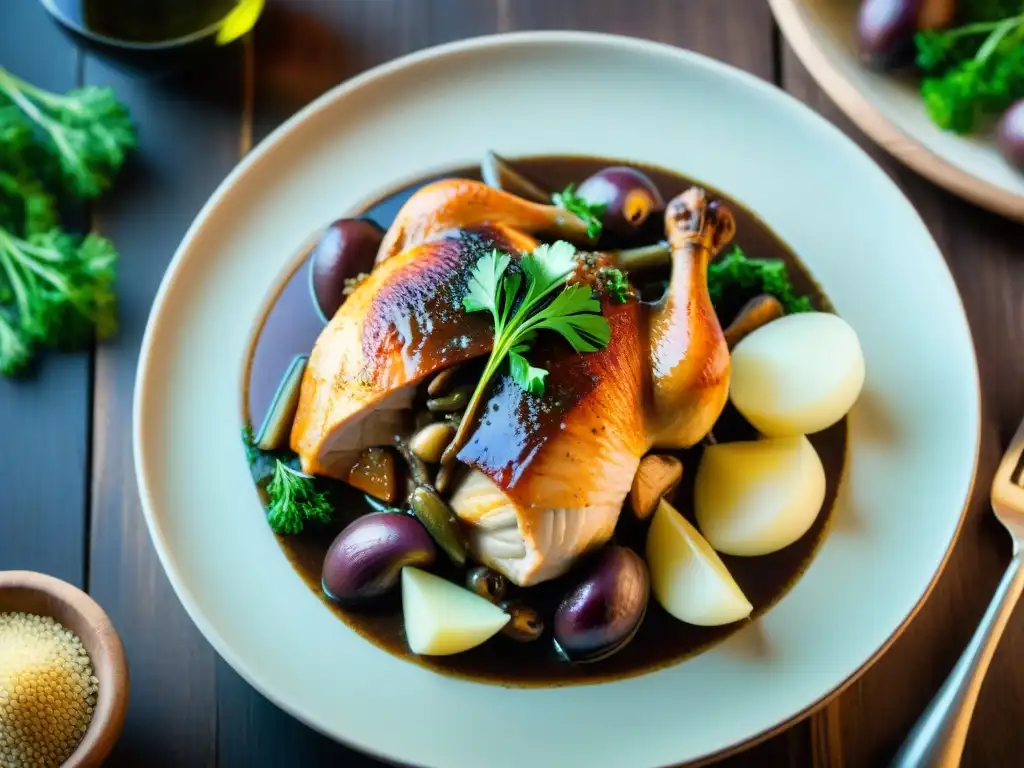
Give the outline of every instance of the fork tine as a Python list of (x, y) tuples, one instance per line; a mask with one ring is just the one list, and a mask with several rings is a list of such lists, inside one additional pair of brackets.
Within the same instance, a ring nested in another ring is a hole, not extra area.
[(1021, 475), (1018, 471), (1024, 451), (1024, 421), (1022, 421), (1002, 459), (993, 479), (993, 494), (1000, 485), (1011, 484), (1024, 488)]

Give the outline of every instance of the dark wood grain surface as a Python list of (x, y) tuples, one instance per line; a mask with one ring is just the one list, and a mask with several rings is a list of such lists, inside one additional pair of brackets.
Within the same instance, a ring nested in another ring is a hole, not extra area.
[[(116, 242), (122, 255), (120, 285), (122, 333), (90, 354), (47, 359), (31, 382), (0, 384), (0, 567), (37, 569), (86, 586), (110, 614), (125, 640), (134, 689), (126, 727), (111, 766), (370, 766), (379, 764), (319, 736), (276, 709), (221, 661), (189, 621), (160, 568), (142, 521), (132, 463), (131, 404), (139, 345), (153, 295), (181, 236), (215, 186), (247, 150), (298, 108), (347, 77), (397, 56), (441, 42), (498, 31), (562, 28), (599, 30), (649, 38), (700, 51), (774, 82), (834, 120), (872, 153), (917, 206), (946, 255), (965, 302), (982, 372), (984, 432), (977, 490), (958, 545), (930, 600), (887, 654), (825, 710), (720, 765), (734, 766), (882, 766), (956, 659), (982, 613), (1009, 555), (1009, 541), (988, 512), (987, 487), (996, 461), (1024, 411), (1024, 229), (981, 211), (930, 185), (876, 150), (829, 103), (779, 38), (766, 5), (750, 0), (271, 0), (255, 35), (227, 52), (199, 78), (154, 82), (81, 52), (53, 26), (35, 0), (0, 0), (0, 64), (39, 84), (61, 90), (79, 83), (111, 84), (132, 109), (140, 126), (142, 150), (117, 192), (91, 212), (91, 222)], [(1024, 651), (1024, 616), (1012, 619), (983, 690), (963, 765), (983, 768), (1024, 765), (1024, 666), (1015, 661)]]

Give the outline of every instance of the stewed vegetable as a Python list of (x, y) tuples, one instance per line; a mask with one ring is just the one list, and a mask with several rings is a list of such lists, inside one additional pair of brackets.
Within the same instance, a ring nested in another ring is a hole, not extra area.
[(343, 530), (330, 546), (323, 564), (322, 585), (325, 594), (333, 600), (344, 603), (361, 603), (381, 597), (396, 588), (403, 567), (411, 566), (429, 567), (435, 562), (436, 549), (433, 541), (421, 523), (406, 514), (373, 513), (357, 519)]
[(600, 552), (577, 586), (564, 598), (554, 617), (554, 636), (557, 650), (570, 662), (591, 662), (606, 658), (624, 648), (634, 636), (645, 616), (650, 587), (647, 566), (635, 552), (624, 547), (610, 546)]
[(313, 252), (310, 264), (312, 289), (317, 309), (326, 322), (330, 319), (345, 300), (349, 286), (362, 275), (371, 272), (384, 233), (375, 223), (365, 219), (351, 218), (337, 220), (325, 229)]

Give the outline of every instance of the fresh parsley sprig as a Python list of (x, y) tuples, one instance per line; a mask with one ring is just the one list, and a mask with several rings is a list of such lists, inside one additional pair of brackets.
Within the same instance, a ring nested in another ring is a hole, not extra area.
[[(489, 311), (494, 321), (494, 341), (492, 350), (454, 438), (441, 462), (450, 463), (465, 442), (482, 398), (507, 357), (512, 378), (521, 388), (537, 396), (544, 395), (547, 370), (531, 365), (525, 356), (541, 330), (558, 332), (577, 353), (594, 352), (608, 345), (611, 333), (609, 324), (601, 314), (601, 305), (589, 285), (567, 285), (567, 279), (577, 269), (576, 249), (567, 242), (559, 241), (551, 245), (540, 245), (531, 253), (523, 255), (519, 261), (520, 272), (510, 272), (511, 255), (494, 250), (479, 259), (472, 272), (463, 305), (467, 312)], [(525, 276), (525, 292), (517, 302)]]
[(599, 237), (603, 229), (603, 216), (607, 207), (603, 204), (592, 204), (575, 192), (575, 185), (570, 183), (563, 191), (552, 195), (552, 200), (555, 205), (564, 209), (581, 219), (587, 227), (587, 236), (591, 238)]

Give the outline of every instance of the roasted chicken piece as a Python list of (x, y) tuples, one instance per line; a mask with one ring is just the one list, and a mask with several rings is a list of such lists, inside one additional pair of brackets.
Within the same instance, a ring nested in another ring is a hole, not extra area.
[[(559, 336), (541, 336), (530, 353), (531, 362), (550, 371), (542, 398), (523, 391), (508, 374), (497, 376), (478, 423), (456, 457), (471, 468), (454, 489), (450, 504), (467, 529), (472, 556), (522, 585), (532, 585), (563, 574), (581, 553), (610, 539), (641, 457), (652, 448), (681, 448), (700, 441), (720, 415), (728, 393), (730, 355), (708, 295), (706, 279), (708, 261), (733, 235), (734, 223), (728, 210), (708, 200), (702, 190), (692, 189), (668, 203), (664, 220), (672, 251), (672, 275), (667, 295), (657, 304), (601, 302), (612, 332), (608, 346), (597, 352), (577, 355)], [(460, 305), (469, 273), (481, 255), (495, 246), (515, 255), (534, 248), (534, 232), (581, 242), (582, 222), (561, 209), (526, 202), (473, 181), (457, 180), (430, 184), (407, 201), (380, 248), (377, 267), (346, 301), (320, 337), (308, 364), (291, 441), (306, 471), (343, 479), (363, 447), (389, 442), (419, 382), (435, 371), (489, 352), (494, 330), (486, 313), (466, 313)]]
[(608, 347), (596, 353), (579, 355), (557, 337), (531, 353), (549, 373), (547, 391), (541, 399), (523, 391), (506, 374), (482, 411), (487, 414), (457, 458), (473, 468), (452, 496), (452, 508), (467, 525), (472, 555), (520, 585), (532, 585), (563, 574), (581, 553), (610, 539), (640, 460), (652, 448), (685, 448), (703, 439), (719, 416), (727, 398), (730, 364), (723, 333), (708, 297), (706, 279), (708, 259), (731, 239), (735, 227), (730, 213), (710, 202), (695, 188), (671, 201), (666, 210), (666, 228), (673, 251), (671, 284), (663, 300), (657, 305), (603, 301), (603, 312), (613, 331)]
[(298, 409), (291, 435), (291, 448), (299, 455), (305, 472), (344, 480), (363, 449), (391, 442), (413, 400), (416, 385), (437, 371), (490, 352), (493, 333), (488, 319), (482, 315), (466, 315), (461, 303), (470, 270), (484, 253), (495, 247), (515, 254), (533, 249), (537, 243), (530, 233), (543, 232), (557, 237), (574, 238), (587, 228), (579, 219), (559, 208), (535, 204), (471, 180), (448, 180), (425, 186), (404, 205), (382, 243), (376, 267), (339, 309), (319, 337), (305, 371)]

